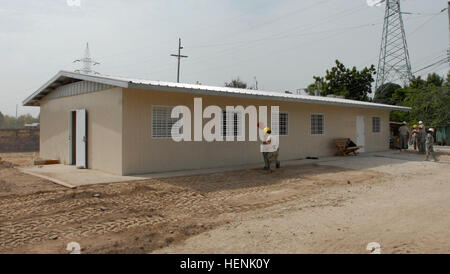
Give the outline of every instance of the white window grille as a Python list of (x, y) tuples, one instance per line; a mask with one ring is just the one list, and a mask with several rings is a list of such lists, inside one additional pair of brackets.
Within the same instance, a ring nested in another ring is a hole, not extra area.
[(311, 135), (323, 135), (324, 133), (324, 115), (322, 114), (311, 114)]
[[(236, 137), (241, 136), (243, 131), (242, 126), (242, 113), (238, 111), (232, 111), (226, 112), (228, 111), (224, 110), (222, 112), (222, 136), (226, 137), (227, 136), (231, 136)], [(231, 120), (232, 122), (232, 126), (230, 127), (227, 126), (227, 121), (228, 121)]]
[[(287, 136), (288, 134), (288, 113), (282, 112), (281, 111), (278, 115), (278, 120), (279, 136)], [(272, 114), (271, 117), (272, 117), (271, 122), (271, 129), (273, 134), (278, 134), (278, 132), (276, 132), (276, 124), (277, 120), (274, 114)]]
[(171, 118), (171, 114), (173, 107), (171, 106), (152, 106), (152, 138), (170, 138), (172, 137), (171, 133), (172, 127), (178, 119), (176, 118)]
[(379, 133), (381, 130), (381, 121), (380, 117), (372, 117), (372, 132), (375, 133)]

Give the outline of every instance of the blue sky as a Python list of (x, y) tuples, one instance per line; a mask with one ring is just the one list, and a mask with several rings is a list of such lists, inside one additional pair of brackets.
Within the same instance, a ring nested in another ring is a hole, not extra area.
[[(0, 0), (0, 72), (1, 78), (0, 111), (10, 115), (15, 114), (15, 106), (47, 81), (60, 70), (75, 70), (80, 66), (71, 62), (82, 56), (86, 42), (90, 43), (91, 55), (102, 64), (94, 68), (100, 73), (156, 80), (176, 81), (176, 59), (169, 56), (177, 50), (178, 37), (182, 38), (184, 48), (182, 53), (190, 57), (182, 61), (181, 81), (189, 83), (201, 82), (205, 84), (223, 86), (224, 82), (238, 76), (251, 84), (257, 78), (260, 89), (277, 91), (292, 90), (305, 87), (313, 81), (313, 75), (321, 75), (339, 59), (346, 65), (361, 67), (377, 63), (384, 11), (384, 7), (368, 7), (365, 0), (239, 0), (81, 0), (81, 7), (70, 7), (65, 0)], [(416, 13), (404, 18), (413, 71), (425, 66), (445, 54), (449, 41), (447, 13), (432, 15), (447, 7), (447, 0), (406, 0), (401, 2), (403, 11)], [(39, 108), (19, 107), (19, 114), (30, 113), (37, 116)], [(437, 73), (444, 74), (448, 69), (447, 65), (437, 68)]]

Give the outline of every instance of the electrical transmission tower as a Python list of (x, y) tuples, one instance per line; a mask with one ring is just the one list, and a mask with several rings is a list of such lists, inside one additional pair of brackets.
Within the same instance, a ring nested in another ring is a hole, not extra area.
[(408, 49), (400, 5), (400, 0), (386, 0), (384, 23), (379, 58), (375, 90), (387, 82), (395, 82), (400, 81), (404, 84), (407, 84), (412, 77), (410, 61)]
[(87, 74), (100, 74), (97, 72), (92, 70), (92, 66), (94, 66), (100, 64), (100, 63), (93, 60), (90, 55), (89, 45), (87, 42), (86, 47), (84, 57), (80, 59), (73, 61), (73, 63), (80, 62), (82, 63), (82, 68), (79, 70), (75, 70), (75, 72), (79, 72)]

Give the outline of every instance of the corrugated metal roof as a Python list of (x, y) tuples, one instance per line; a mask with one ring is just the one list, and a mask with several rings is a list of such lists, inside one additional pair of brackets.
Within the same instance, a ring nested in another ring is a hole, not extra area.
[(58, 87), (64, 85), (78, 81), (89, 81), (111, 85), (126, 88), (132, 88), (148, 90), (157, 90), (171, 92), (181, 92), (188, 93), (249, 98), (278, 101), (292, 101), (316, 104), (327, 104), (354, 107), (360, 107), (384, 109), (395, 110), (411, 110), (407, 107), (396, 106), (345, 99), (316, 96), (290, 94), (278, 92), (234, 88), (200, 85), (157, 81), (120, 77), (105, 75), (95, 75), (64, 71), (60, 71), (57, 75), (22, 102), (26, 106), (38, 106), (41, 99)]

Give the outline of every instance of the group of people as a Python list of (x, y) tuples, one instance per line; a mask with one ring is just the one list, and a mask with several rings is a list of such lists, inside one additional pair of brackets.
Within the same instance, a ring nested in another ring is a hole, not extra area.
[(407, 125), (406, 121), (404, 121), (402, 126), (399, 128), (400, 140), (400, 150), (404, 149), (408, 149), (409, 145), (414, 146), (414, 150), (418, 149), (420, 153), (425, 154), (425, 160), (429, 160), (430, 154), (434, 161), (438, 161), (434, 152), (433, 146), (434, 142), (434, 129), (430, 128), (426, 132), (425, 126), (421, 120), (419, 123), (414, 125), (412, 130), (410, 131)]

